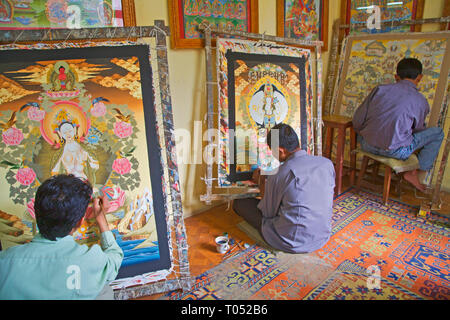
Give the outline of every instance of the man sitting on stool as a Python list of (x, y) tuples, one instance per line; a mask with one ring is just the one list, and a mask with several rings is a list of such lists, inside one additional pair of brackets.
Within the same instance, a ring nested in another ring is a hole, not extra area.
[(253, 174), (253, 181), (259, 185), (262, 199), (260, 200), (254, 198), (234, 200), (233, 210), (251, 225), (258, 230), (266, 242), (271, 246), (276, 249), (291, 253), (306, 253), (314, 251), (322, 247), (329, 239), (331, 232), (331, 223), (335, 177), (334, 167), (331, 161), (324, 157), (308, 155), (305, 151), (300, 148), (298, 137), (293, 128), (285, 124), (278, 124), (271, 129), (267, 136), (267, 145), (272, 146), (272, 137), (274, 130), (278, 130), (279, 136), (278, 155), (274, 154), (282, 164), (276, 174), (263, 176), (258, 168)]
[(422, 64), (419, 60), (412, 58), (404, 58), (397, 65), (396, 83), (376, 86), (355, 112), (353, 118), (353, 126), (363, 150), (373, 154), (402, 160), (406, 160), (415, 151), (421, 149), (418, 155), (420, 170), (413, 170), (405, 172), (403, 178), (421, 191), (425, 191), (425, 186), (419, 181), (419, 173), (424, 174), (432, 168), (439, 151), (444, 136), (442, 128), (436, 127), (426, 128), (425, 120), (430, 110), (427, 100), (418, 90), (417, 86), (422, 78)]

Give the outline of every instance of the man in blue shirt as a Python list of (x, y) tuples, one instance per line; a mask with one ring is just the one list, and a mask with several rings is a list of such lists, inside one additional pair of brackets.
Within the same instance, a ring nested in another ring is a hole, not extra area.
[(123, 257), (123, 251), (118, 245), (109, 228), (105, 215), (109, 207), (107, 197), (93, 199), (93, 213), (101, 234), (101, 247), (96, 244), (90, 248), (85, 245), (80, 245), (74, 241), (72, 235), (82, 222), (92, 195), (92, 188), (90, 184), (72, 175), (59, 175), (46, 180), (37, 190), (34, 207), (39, 233), (29, 243), (12, 247), (0, 253), (0, 299), (95, 299), (107, 284), (117, 276)]
[(286, 124), (278, 124), (272, 128), (267, 137), (267, 144), (272, 147), (272, 138), (277, 137), (273, 133), (278, 130), (279, 144), (274, 156), (282, 163), (275, 174), (264, 176), (257, 169), (253, 175), (253, 180), (259, 184), (262, 199), (234, 199), (233, 210), (259, 231), (266, 242), (276, 249), (291, 253), (305, 253), (314, 251), (325, 245), (331, 234), (331, 223), (335, 177), (335, 171), (332, 162), (327, 158), (309, 155), (300, 148), (298, 136), (293, 128)]
[(405, 160), (416, 150), (420, 150), (418, 157), (421, 172), (415, 170), (404, 172), (404, 179), (421, 191), (425, 191), (425, 186), (420, 183), (419, 175), (424, 174), (432, 168), (439, 151), (444, 135), (442, 129), (437, 127), (426, 128), (425, 120), (430, 110), (427, 100), (418, 90), (417, 86), (422, 78), (422, 65), (419, 60), (412, 58), (404, 58), (397, 65), (396, 83), (377, 86), (356, 110), (353, 119), (353, 127), (358, 136), (362, 149), (373, 154)]

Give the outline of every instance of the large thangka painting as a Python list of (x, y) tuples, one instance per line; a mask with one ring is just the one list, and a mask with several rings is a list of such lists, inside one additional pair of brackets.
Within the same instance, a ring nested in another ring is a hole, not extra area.
[[(42, 182), (53, 175), (65, 173), (89, 180), (93, 186), (95, 195), (107, 194), (112, 206), (106, 215), (109, 225), (125, 255), (117, 278), (122, 279), (149, 272), (171, 268), (170, 255), (167, 236), (166, 213), (167, 208), (162, 176), (163, 168), (154, 101), (151, 64), (149, 58), (149, 45), (115, 43), (91, 46), (78, 44), (62, 48), (48, 45), (42, 50), (36, 47), (24, 49), (0, 50), (0, 120), (1, 130), (0, 153), (0, 211), (0, 240), (3, 249), (28, 241), (36, 231), (34, 207), (34, 197), (37, 189)], [(74, 234), (74, 238), (81, 244), (91, 245), (99, 241), (99, 232), (94, 221), (87, 219)]]
[(260, 168), (265, 171), (272, 171), (279, 166), (278, 160), (273, 156), (269, 147), (266, 142), (266, 137), (269, 130), (278, 123), (286, 123), (290, 125), (296, 130), (303, 149), (313, 154), (312, 113), (312, 74), (309, 50), (272, 44), (241, 40), (218, 39), (218, 53), (219, 123), (220, 130), (218, 167), (219, 185), (226, 186), (237, 181), (250, 180), (252, 171), (256, 168)]
[(435, 126), (443, 120), (442, 105), (446, 89), (447, 76), (450, 64), (450, 51), (449, 44), (450, 34), (443, 32), (435, 33), (421, 33), (385, 34), (358, 36), (350, 36), (346, 38), (341, 56), (336, 86), (330, 113), (352, 117), (355, 111), (372, 89), (378, 85), (391, 83), (395, 82), (396, 65), (402, 58), (418, 58), (423, 64), (423, 78), (419, 84), (418, 89), (427, 99), (431, 109), (428, 121), (428, 126)]

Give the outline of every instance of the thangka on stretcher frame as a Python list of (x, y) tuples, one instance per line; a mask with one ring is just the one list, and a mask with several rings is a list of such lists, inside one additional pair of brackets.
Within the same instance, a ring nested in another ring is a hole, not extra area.
[[(0, 208), (3, 212), (0, 221), (0, 239), (3, 249), (24, 242), (32, 237), (35, 219), (33, 203), (36, 190), (41, 183), (51, 176), (60, 173), (69, 173), (90, 181), (96, 194), (106, 194), (112, 205), (107, 215), (109, 225), (124, 253), (124, 259), (117, 277), (119, 282), (138, 275), (171, 269), (171, 263), (166, 216), (167, 206), (163, 164), (155, 103), (154, 87), (149, 45), (118, 43), (108, 44), (96, 43), (20, 46), (10, 50), (0, 50), (0, 116), (1, 128), (0, 155)], [(74, 238), (81, 244), (91, 245), (98, 242), (99, 236), (95, 221), (87, 220), (74, 234)], [(6, 228), (12, 224), (4, 220), (17, 221), (16, 228)]]
[(423, 65), (423, 78), (419, 84), (418, 89), (427, 99), (431, 109), (427, 122), (429, 126), (436, 126), (443, 121), (442, 105), (446, 92), (447, 76), (450, 64), (450, 50), (449, 46), (450, 32), (434, 32), (432, 33), (402, 33), (350, 36), (345, 38), (341, 55), (331, 108), (330, 114), (335, 114), (352, 117), (355, 111), (375, 86), (395, 82), (396, 66), (401, 59), (410, 57), (419, 59)]
[(306, 49), (279, 45), (272, 43), (230, 39), (218, 39), (217, 48), (219, 115), (219, 138), (218, 177), (220, 186), (227, 186), (236, 181), (250, 180), (252, 171), (258, 167), (265, 171), (272, 171), (279, 166), (278, 160), (274, 158), (266, 142), (266, 136), (271, 127), (279, 123), (286, 123), (292, 126), (297, 132), (302, 148), (311, 154), (314, 152), (312, 115), (313, 99), (311, 52)]

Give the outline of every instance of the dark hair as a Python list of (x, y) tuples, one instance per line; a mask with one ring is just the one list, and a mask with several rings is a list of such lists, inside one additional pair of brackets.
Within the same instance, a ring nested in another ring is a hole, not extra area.
[(272, 130), (278, 130), (279, 144), (278, 146), (284, 148), (289, 152), (293, 151), (299, 147), (299, 140), (296, 132), (292, 127), (284, 123), (280, 123), (271, 128), (272, 129), (268, 132), (267, 139), (267, 143), (271, 148), (272, 138)]
[(400, 78), (401, 79), (410, 79), (414, 80), (421, 74), (423, 69), (422, 64), (418, 59), (412, 58), (403, 58), (397, 65), (397, 74)]
[(84, 181), (70, 174), (71, 175), (57, 175), (50, 178), (40, 185), (36, 193), (34, 205), (36, 219), (38, 228), (41, 235), (47, 239), (55, 241), (57, 237), (65, 237), (77, 224), (85, 214), (92, 195), (92, 187), (88, 181)]

